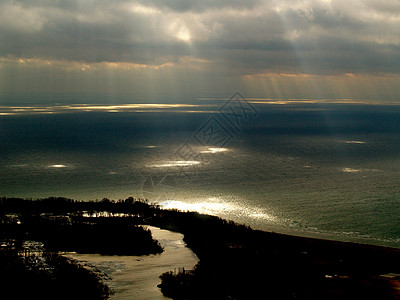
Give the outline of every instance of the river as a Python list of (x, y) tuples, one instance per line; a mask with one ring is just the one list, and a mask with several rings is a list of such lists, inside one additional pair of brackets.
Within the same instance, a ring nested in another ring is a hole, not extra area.
[(151, 226), (144, 226), (152, 231), (153, 238), (157, 240), (164, 248), (164, 252), (160, 254), (140, 256), (111, 256), (95, 254), (84, 254), (68, 253), (66, 256), (84, 263), (94, 266), (112, 279), (107, 281), (107, 285), (111, 288), (113, 293), (111, 296), (111, 300), (140, 299), (169, 299), (163, 296), (160, 290), (157, 286), (160, 282), (159, 276), (163, 273), (169, 271), (178, 271), (180, 267), (188, 270), (194, 267), (198, 261), (197, 256), (188, 248), (183, 240), (182, 234), (165, 230)]

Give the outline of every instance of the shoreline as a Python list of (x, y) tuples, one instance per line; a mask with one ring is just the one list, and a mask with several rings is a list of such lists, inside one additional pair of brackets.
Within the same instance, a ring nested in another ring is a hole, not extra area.
[[(254, 217), (250, 214), (246, 216), (237, 212), (231, 213), (231, 211), (226, 212), (223, 210), (207, 210), (207, 208), (197, 207), (196, 202), (174, 201), (165, 201), (155, 203), (164, 209), (177, 209), (183, 212), (197, 212), (201, 214), (205, 214), (236, 222), (236, 223), (251, 227), (253, 229), (303, 237), (311, 237), (321, 239), (326, 239), (336, 241), (342, 241), (359, 243), (391, 247), (400, 249), (400, 236), (384, 231), (378, 231), (367, 233), (371, 230), (363, 230), (359, 228), (336, 228), (331, 228), (327, 229), (323, 224), (318, 227), (305, 224), (298, 222), (293, 223), (288, 221), (287, 222), (279, 221), (280, 217), (275, 217), (279, 220), (277, 222), (262, 218)], [(215, 202), (209, 202), (210, 206)], [(282, 216), (282, 220), (286, 219)]]
[(167, 210), (177, 210), (183, 213), (195, 213), (212, 216), (223, 219), (228, 221), (232, 221), (240, 225), (247, 226), (254, 230), (258, 230), (266, 232), (281, 234), (290, 236), (319, 239), (333, 241), (341, 242), (345, 242), (375, 246), (386, 247), (391, 248), (400, 249), (400, 237), (398, 242), (393, 240), (376, 238), (364, 236), (359, 236), (355, 235), (351, 232), (334, 232), (318, 230), (313, 231), (304, 229), (305, 230), (290, 228), (286, 226), (260, 225), (247, 223), (243, 220), (230, 219), (216, 213), (205, 213), (194, 210), (181, 210), (174, 208), (165, 208), (162, 204), (156, 203), (161, 208)]
[(362, 237), (352, 236), (351, 234), (345, 235), (344, 233), (328, 232), (322, 232), (304, 231), (292, 229), (288, 229), (283, 227), (275, 227), (271, 226), (270, 229), (252, 227), (253, 230), (258, 230), (266, 232), (276, 233), (285, 235), (298, 237), (311, 238), (325, 240), (336, 242), (343, 242), (359, 244), (375, 246), (391, 248), (398, 249), (400, 250), (400, 242), (381, 239), (369, 237)]
[[(268, 284), (268, 294), (277, 299), (352, 299), (356, 298), (371, 299), (400, 299), (400, 293), (400, 249), (375, 245), (292, 235), (258, 230), (214, 216), (197, 213), (163, 209), (142, 199), (129, 198), (125, 200), (114, 201), (107, 199), (95, 202), (81, 202), (63, 198), (51, 198), (33, 201), (29, 200), (0, 198), (0, 207), (4, 217), (12, 213), (20, 215), (22, 220), (27, 217), (37, 215), (44, 220), (68, 217), (77, 222), (100, 224), (114, 224), (149, 225), (183, 234), (184, 241), (200, 260), (193, 271), (168, 272), (161, 274), (162, 283), (159, 285), (164, 295), (177, 299), (255, 299), (265, 295)], [(14, 219), (13, 227), (18, 228), (18, 219)]]
[[(148, 206), (155, 207), (159, 210), (177, 212), (183, 214), (195, 214), (202, 215), (223, 220), (228, 222), (232, 222), (240, 226), (246, 227), (254, 231), (259, 231), (267, 233), (281, 235), (289, 237), (309, 239), (324, 240), (332, 242), (348, 243), (367, 246), (387, 248), (396, 250), (400, 250), (400, 246), (388, 245), (392, 241), (381, 239), (376, 239), (369, 237), (363, 237), (347, 236), (340, 233), (330, 232), (321, 232), (305, 231), (293, 229), (289, 229), (284, 227), (267, 226), (265, 227), (258, 226), (251, 227), (251, 225), (226, 219), (215, 214), (206, 214), (195, 211), (172, 209), (163, 208), (157, 204), (149, 204), (146, 199), (143, 205)], [(70, 200), (79, 203), (94, 203), (101, 204), (102, 200), (92, 200), (88, 201), (74, 200), (62, 197), (55, 197), (32, 199), (0, 197), (0, 208), (4, 201), (14, 200), (26, 202), (32, 202), (46, 200)], [(138, 201), (131, 197), (129, 197), (130, 201)], [(153, 225), (151, 224), (142, 224), (143, 226), (148, 225)], [(143, 201), (143, 199), (138, 198), (139, 201)], [(113, 200), (107, 200), (113, 203)], [(175, 230), (171, 230), (174, 231), (181, 233)], [(396, 241), (391, 243), (397, 243)]]

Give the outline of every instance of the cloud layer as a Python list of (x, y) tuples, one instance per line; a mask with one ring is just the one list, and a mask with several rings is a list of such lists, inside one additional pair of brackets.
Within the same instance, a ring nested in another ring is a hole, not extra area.
[(242, 75), (266, 73), (270, 72), (285, 73), (325, 74), (358, 73), (399, 73), (400, 67), (400, 2), (396, 0), (374, 1), (313, 0), (259, 1), (216, 1), (170, 0), (130, 1), (126, 0), (108, 1), (103, 0), (93, 1), (52, 1), (48, 0), (26, 1), (4, 1), (0, 2), (0, 57), (28, 58), (82, 62), (89, 64), (103, 62), (121, 62), (148, 65), (160, 65), (178, 62), (187, 57)]

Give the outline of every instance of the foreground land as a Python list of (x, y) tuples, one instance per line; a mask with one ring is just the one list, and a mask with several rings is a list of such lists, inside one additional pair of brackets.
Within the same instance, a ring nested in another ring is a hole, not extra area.
[[(177, 273), (170, 272), (161, 275), (160, 288), (165, 295), (175, 299), (399, 299), (400, 250), (391, 248), (297, 237), (260, 231), (215, 217), (191, 212), (181, 212), (174, 210), (164, 210), (143, 200), (129, 199), (117, 201), (104, 200), (89, 202), (80, 202), (62, 198), (52, 198), (33, 201), (29, 200), (2, 198), (0, 202), (0, 215), (1, 219), (0, 236), (1, 241), (23, 241), (32, 240), (42, 242), (46, 249), (55, 253), (59, 251), (74, 251), (84, 253), (129, 254), (136, 255), (162, 252), (161, 247), (137, 224), (147, 224), (182, 233), (187, 244), (201, 260), (194, 270), (188, 270)], [(2, 276), (9, 270), (1, 268)], [(107, 293), (100, 294), (107, 298)]]
[(0, 250), (0, 280), (1, 284), (0, 299), (40, 299), (44, 300), (57, 299), (63, 300), (80, 299), (108, 299), (110, 292), (108, 287), (104, 282), (104, 280), (100, 271), (90, 270), (72, 260), (58, 254), (58, 253), (40, 249), (37, 244), (21, 245), (11, 242), (5, 243), (3, 240)]

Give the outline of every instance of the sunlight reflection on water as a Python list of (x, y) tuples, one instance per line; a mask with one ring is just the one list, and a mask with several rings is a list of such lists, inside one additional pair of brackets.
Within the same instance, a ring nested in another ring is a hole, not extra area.
[(177, 209), (183, 211), (195, 211), (200, 213), (214, 215), (218, 215), (225, 214), (233, 216), (245, 215), (251, 218), (258, 219), (263, 219), (267, 221), (276, 222), (278, 221), (278, 218), (259, 209), (252, 207), (251, 208), (231, 203), (226, 203), (215, 197), (212, 197), (205, 201), (190, 203), (179, 201), (172, 200), (168, 201), (161, 202), (160, 206), (167, 209)]
[(169, 161), (171, 162), (167, 162), (158, 164), (147, 165), (147, 167), (161, 168), (168, 167), (184, 167), (188, 166), (197, 165), (201, 163), (200, 161)]
[(208, 148), (205, 150), (203, 150), (199, 153), (205, 153), (209, 154), (207, 153), (213, 154), (221, 152), (226, 152), (230, 150), (227, 148)]
[(68, 166), (61, 164), (52, 164), (54, 165), (50, 165), (47, 167), (52, 168), (65, 168)]

